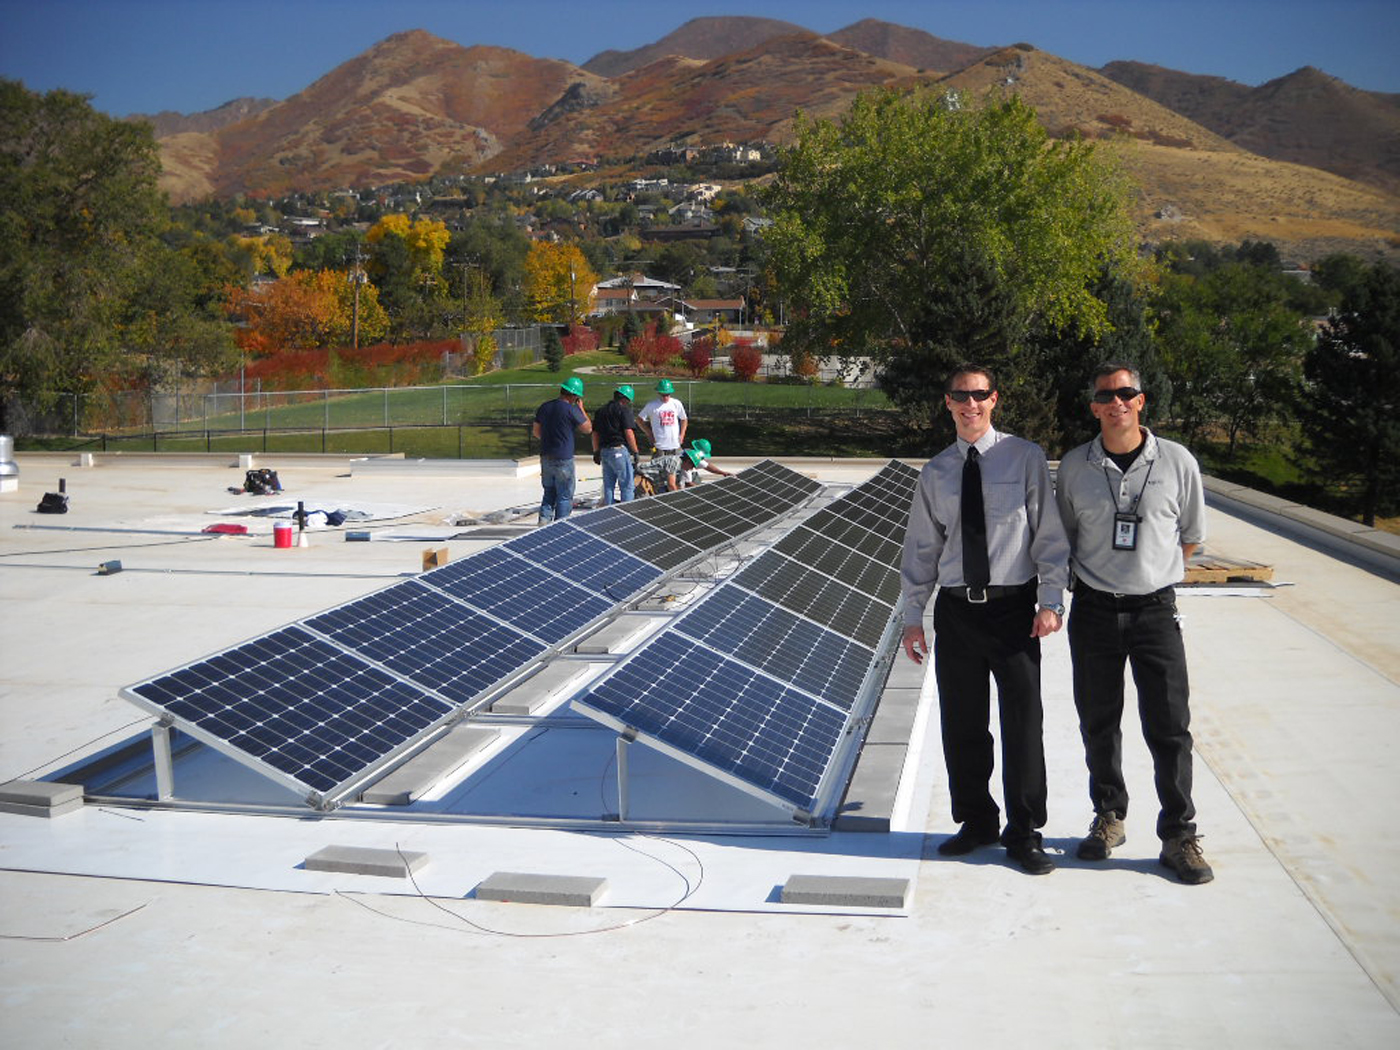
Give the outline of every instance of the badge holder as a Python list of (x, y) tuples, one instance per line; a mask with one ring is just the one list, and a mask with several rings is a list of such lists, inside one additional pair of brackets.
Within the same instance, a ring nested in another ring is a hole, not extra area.
[(1134, 513), (1117, 512), (1114, 517), (1113, 549), (1123, 551), (1136, 551), (1138, 525), (1142, 520), (1141, 516)]

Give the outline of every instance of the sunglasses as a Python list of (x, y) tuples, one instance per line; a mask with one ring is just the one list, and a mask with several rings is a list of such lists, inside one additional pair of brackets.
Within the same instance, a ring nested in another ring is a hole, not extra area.
[(966, 403), (970, 398), (978, 402), (982, 402), (987, 400), (992, 395), (993, 391), (989, 389), (979, 389), (975, 390), (954, 390), (948, 392), (948, 396), (957, 403)]
[(1116, 399), (1120, 399), (1126, 403), (1137, 397), (1142, 392), (1132, 387), (1122, 387), (1115, 389), (1105, 389), (1095, 390), (1092, 396), (1092, 402), (1100, 404), (1111, 404)]

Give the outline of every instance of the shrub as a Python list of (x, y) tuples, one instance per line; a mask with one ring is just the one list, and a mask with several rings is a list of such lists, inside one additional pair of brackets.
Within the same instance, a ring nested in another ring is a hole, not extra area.
[(694, 377), (699, 378), (707, 372), (713, 360), (713, 340), (709, 337), (697, 337), (691, 341), (689, 346), (682, 355), (686, 369)]
[(557, 373), (561, 370), (565, 353), (565, 349), (557, 331), (552, 326), (544, 328), (543, 335), (543, 355), (548, 367), (549, 371)]
[(628, 342), (626, 352), (629, 359), (636, 366), (647, 366), (653, 369), (660, 369), (672, 359), (681, 355), (682, 348), (678, 338), (665, 334), (658, 334), (656, 323), (649, 323), (641, 334)]
[(599, 341), (597, 333), (587, 326), (580, 323), (571, 324), (568, 334), (563, 337), (562, 344), (566, 355), (590, 352), (598, 349)]
[(762, 355), (760, 350), (747, 341), (736, 340), (731, 350), (730, 359), (732, 369), (737, 379), (747, 382), (752, 381), (757, 374), (762, 364)]

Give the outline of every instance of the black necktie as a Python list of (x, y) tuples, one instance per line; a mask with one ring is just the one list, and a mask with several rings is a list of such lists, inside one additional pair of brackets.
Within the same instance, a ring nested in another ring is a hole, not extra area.
[(963, 547), (963, 566), (966, 585), (972, 588), (985, 588), (990, 582), (990, 573), (983, 494), (978, 450), (969, 446), (962, 475), (961, 492), (961, 535)]

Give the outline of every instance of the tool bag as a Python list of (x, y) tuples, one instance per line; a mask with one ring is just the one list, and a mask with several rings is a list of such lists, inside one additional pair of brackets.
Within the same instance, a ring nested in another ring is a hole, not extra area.
[(282, 488), (276, 471), (266, 468), (249, 469), (245, 474), (244, 491), (255, 495), (269, 495), (281, 492)]
[(68, 496), (62, 493), (46, 492), (42, 497), (36, 509), (38, 513), (55, 514), (68, 513)]

